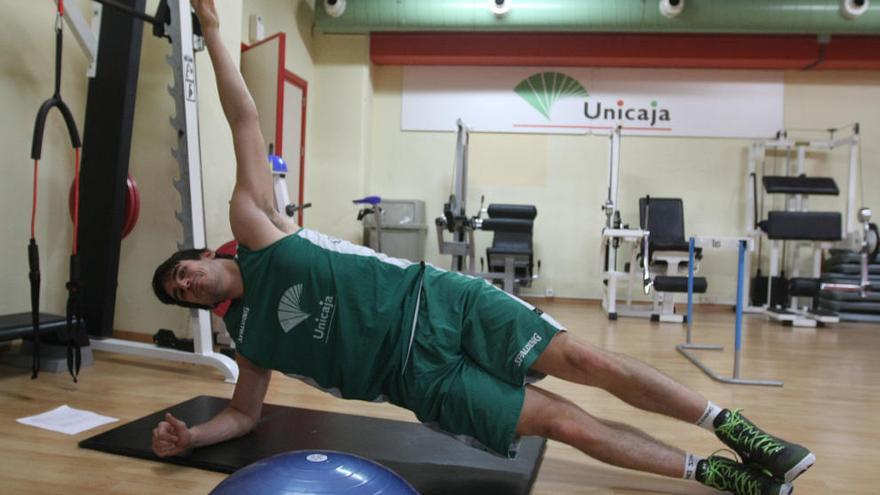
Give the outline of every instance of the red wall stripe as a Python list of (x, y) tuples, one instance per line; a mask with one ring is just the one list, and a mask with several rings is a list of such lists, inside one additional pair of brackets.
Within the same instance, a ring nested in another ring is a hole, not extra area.
[[(371, 61), (380, 65), (460, 65), (642, 67), (673, 68), (766, 69), (802, 69), (814, 63), (819, 57), (820, 47), (815, 36), (749, 35), (562, 33), (476, 33), (424, 32), (412, 33), (371, 33)], [(834, 36), (831, 40), (822, 63), (813, 69), (880, 69), (880, 36)]]

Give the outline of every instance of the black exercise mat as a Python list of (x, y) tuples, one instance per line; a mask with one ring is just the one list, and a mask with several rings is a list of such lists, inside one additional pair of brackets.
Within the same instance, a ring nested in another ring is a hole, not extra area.
[(530, 492), (543, 458), (546, 441), (538, 437), (523, 438), (516, 460), (507, 460), (467, 446), (448, 436), (429, 429), (419, 424), (267, 404), (263, 405), (261, 422), (251, 434), (223, 443), (193, 450), (185, 455), (160, 459), (153, 454), (151, 448), (152, 430), (168, 411), (188, 424), (198, 424), (211, 418), (227, 405), (229, 399), (207, 396), (198, 396), (192, 399), (81, 441), (78, 446), (100, 451), (226, 473), (231, 473), (262, 458), (292, 450), (333, 450), (355, 454), (374, 460), (397, 472), (424, 495), (443, 494), (526, 494)]

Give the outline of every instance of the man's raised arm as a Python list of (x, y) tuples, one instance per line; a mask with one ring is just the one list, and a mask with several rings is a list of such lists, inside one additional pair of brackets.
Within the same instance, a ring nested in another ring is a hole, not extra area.
[(292, 222), (278, 215), (274, 208), (272, 177), (267, 162), (267, 148), (260, 129), (258, 113), (255, 104), (239, 71), (236, 67), (220, 36), (218, 15), (213, 0), (190, 0), (200, 20), (205, 41), (214, 69), (221, 105), (232, 132), (236, 161), (236, 182), (230, 207), (230, 222), (234, 236), (241, 243), (253, 249), (260, 248), (280, 238)]

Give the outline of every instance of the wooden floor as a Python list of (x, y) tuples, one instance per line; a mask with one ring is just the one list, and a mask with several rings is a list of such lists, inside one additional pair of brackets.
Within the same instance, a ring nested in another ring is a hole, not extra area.
[[(684, 340), (684, 326), (628, 318), (609, 323), (594, 302), (539, 301), (540, 306), (569, 328), (574, 335), (608, 349), (636, 356), (702, 393), (723, 407), (738, 408), (770, 432), (808, 445), (818, 457), (817, 465), (796, 481), (797, 494), (877, 494), (880, 489), (871, 476), (880, 453), (880, 326), (865, 324), (840, 324), (832, 328), (806, 329), (775, 326), (754, 315), (745, 318), (742, 377), (783, 379), (783, 388), (726, 385), (714, 382), (676, 352), (674, 346)], [(97, 352), (95, 365), (82, 371), (80, 383), (74, 384), (68, 375), (44, 373), (33, 382), (28, 371), (0, 364), (0, 454), (0, 493), (33, 494), (83, 493), (98, 494), (206, 494), (225, 477), (221, 474), (117, 456), (78, 448), (77, 441), (122, 423), (117, 423), (72, 436), (20, 425), (14, 419), (40, 413), (64, 404), (119, 418), (123, 423), (200, 394), (230, 396), (232, 389), (213, 369)], [(603, 465), (562, 444), (550, 442), (533, 494), (585, 494), (712, 493), (692, 483), (629, 472)], [(542, 386), (567, 396), (595, 415), (631, 423), (666, 441), (705, 456), (724, 446), (709, 433), (696, 427), (631, 408), (606, 393), (548, 378)], [(389, 405), (336, 400), (284, 376), (275, 376), (266, 402), (412, 421), (413, 414)], [(704, 361), (727, 375), (732, 371), (733, 314), (726, 309), (718, 307), (700, 311), (694, 317), (694, 342), (726, 344), (727, 349), (719, 354), (703, 350)]]

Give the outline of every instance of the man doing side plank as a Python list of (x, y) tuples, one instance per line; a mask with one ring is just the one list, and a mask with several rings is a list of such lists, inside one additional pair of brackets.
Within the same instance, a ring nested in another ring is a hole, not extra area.
[[(521, 435), (536, 435), (565, 443), (605, 463), (666, 476), (690, 479), (738, 495), (784, 495), (792, 492), (791, 482), (816, 461), (809, 449), (766, 434), (737, 410), (723, 409), (643, 362), (575, 340), (549, 315), (479, 279), (395, 258), (297, 226), (274, 209), (272, 181), (254, 102), (220, 39), (218, 18), (213, 0), (191, 0), (201, 24), (215, 72), (222, 106), (232, 132), (237, 166), (235, 187), (230, 204), (230, 224), (239, 246), (235, 259), (220, 258), (212, 250), (176, 252), (156, 270), (152, 286), (162, 302), (206, 309), (228, 299), (234, 300), (224, 320), (237, 348), (240, 374), (229, 406), (210, 421), (190, 427), (168, 413), (153, 432), (153, 452), (162, 457), (244, 435), (253, 429), (259, 420), (272, 369), (277, 370), (348, 399), (385, 400), (414, 412), (418, 419), (501, 456), (513, 458)], [(737, 453), (743, 462), (719, 456), (698, 457), (656, 439), (632, 426), (593, 416), (573, 402), (533, 384), (545, 375), (603, 389), (635, 407), (690, 422), (710, 431)]]

